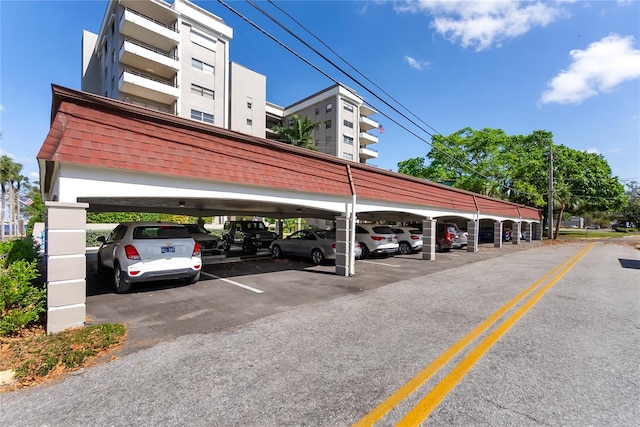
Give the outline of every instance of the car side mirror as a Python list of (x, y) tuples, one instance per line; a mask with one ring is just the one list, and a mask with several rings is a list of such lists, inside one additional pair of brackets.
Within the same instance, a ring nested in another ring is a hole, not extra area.
[(99, 236), (98, 238), (97, 236), (97, 241), (103, 243), (104, 243), (106, 242), (106, 238), (103, 236)]

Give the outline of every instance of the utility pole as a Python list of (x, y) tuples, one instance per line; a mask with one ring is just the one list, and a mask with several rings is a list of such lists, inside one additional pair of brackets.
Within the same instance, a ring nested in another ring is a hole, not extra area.
[(552, 147), (550, 144), (549, 149), (549, 172), (548, 195), (548, 239), (552, 239), (553, 227), (553, 158)]

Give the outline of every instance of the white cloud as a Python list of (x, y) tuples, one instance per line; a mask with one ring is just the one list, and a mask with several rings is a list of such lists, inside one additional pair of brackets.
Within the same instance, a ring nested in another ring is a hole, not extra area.
[(589, 148), (586, 150), (585, 151), (590, 154), (600, 154), (600, 151), (595, 147), (591, 147), (593, 148)]
[(39, 173), (37, 172), (30, 172), (28, 175), (29, 178), (31, 182), (38, 182), (40, 178)]
[(0, 105), (0, 111), (4, 111), (5, 109), (5, 108), (1, 103)]
[(536, 27), (543, 27), (564, 15), (560, 2), (536, 2), (512, 0), (508, 1), (469, 1), (457, 0), (445, 1), (423, 0), (409, 0), (395, 5), (395, 9), (399, 12), (417, 13), (422, 12), (432, 16), (431, 28), (453, 43), (459, 43), (464, 47), (475, 47), (476, 51), (480, 51), (493, 47), (500, 47), (503, 41), (509, 40), (526, 33)]
[(610, 92), (625, 81), (640, 78), (640, 50), (633, 50), (633, 36), (622, 37), (616, 34), (612, 34), (599, 41), (592, 43), (584, 50), (575, 49), (569, 52), (573, 61), (567, 70), (563, 70), (547, 84), (548, 88), (542, 95), (539, 102), (543, 104), (548, 103), (578, 103), (597, 94)]
[(405, 56), (403, 61), (407, 62), (410, 67), (417, 70), (421, 70), (426, 68), (430, 66), (430, 63), (427, 61), (421, 61), (409, 56)]

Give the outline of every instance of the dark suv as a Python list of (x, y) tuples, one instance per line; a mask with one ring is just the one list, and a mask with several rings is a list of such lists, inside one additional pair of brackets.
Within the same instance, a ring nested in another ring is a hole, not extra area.
[(247, 254), (254, 254), (258, 249), (263, 248), (268, 249), (273, 241), (277, 238), (277, 234), (268, 230), (267, 226), (262, 221), (248, 220), (240, 220), (238, 221), (227, 221), (224, 225), (224, 229), (222, 237), (224, 241), (224, 248), (227, 252), (233, 247), (241, 247), (243, 252)]

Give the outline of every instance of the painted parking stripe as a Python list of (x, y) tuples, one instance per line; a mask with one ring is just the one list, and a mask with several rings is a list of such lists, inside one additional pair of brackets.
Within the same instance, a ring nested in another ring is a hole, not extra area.
[(218, 276), (202, 271), (201, 270), (201, 274), (214, 279), (218, 279), (223, 281), (234, 285), (251, 291), (257, 293), (263, 293), (264, 291), (245, 285), (235, 281)]
[(568, 266), (573, 262), (578, 260), (592, 247), (587, 247), (570, 257), (562, 263), (547, 273), (482, 322), (472, 331), (453, 345), (409, 381), (362, 418), (354, 424), (354, 427), (365, 427), (372, 426), (403, 400), (411, 394), (448, 363), (454, 356), (460, 352), (496, 322), (506, 313), (515, 306), (522, 301), (536, 289), (552, 277)]
[(359, 260), (360, 263), (368, 263), (378, 265), (393, 267), (400, 267), (397, 265), (395, 265), (384, 263), (372, 261), (363, 260)]

